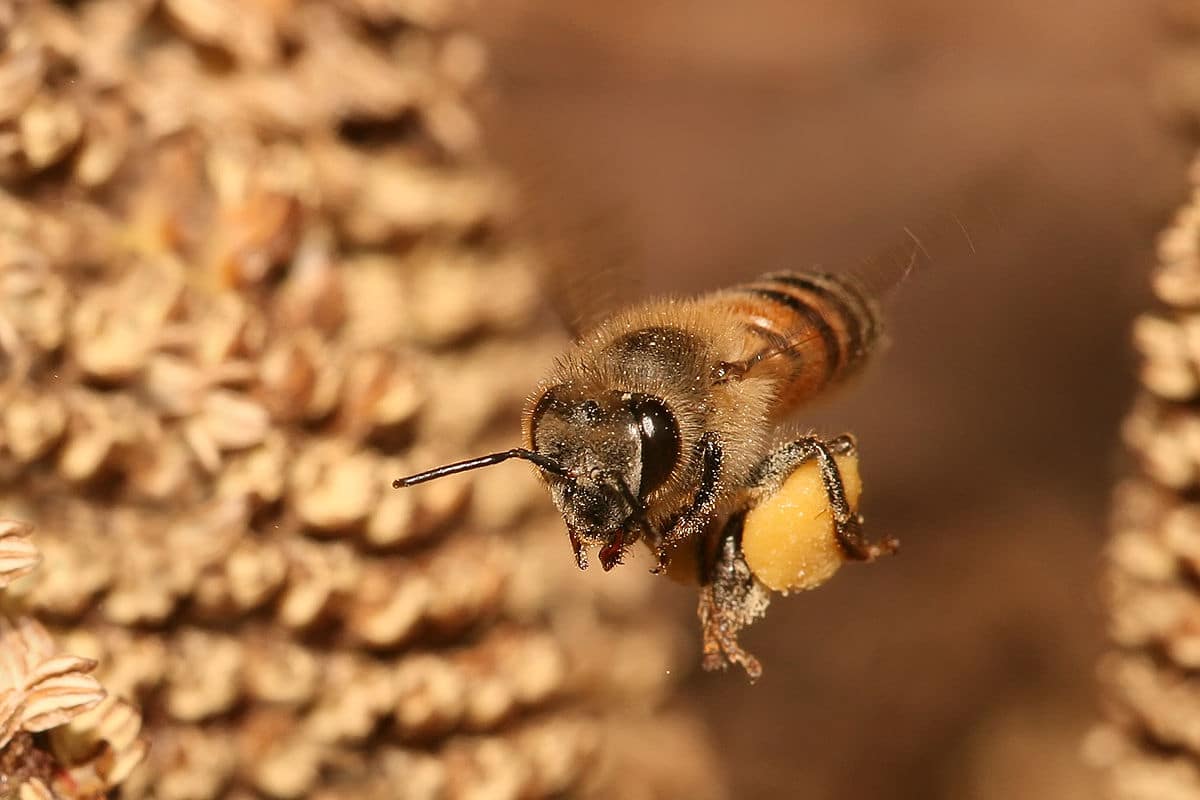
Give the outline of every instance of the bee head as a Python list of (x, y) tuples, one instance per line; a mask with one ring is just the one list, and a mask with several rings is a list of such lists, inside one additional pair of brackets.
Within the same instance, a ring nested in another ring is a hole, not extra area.
[(587, 566), (582, 549), (590, 545), (601, 545), (600, 559), (606, 570), (618, 563), (625, 546), (637, 538), (638, 530), (648, 527), (645, 517), (646, 499), (667, 480), (676, 465), (680, 451), (679, 429), (672, 414), (661, 400), (642, 394), (618, 391), (587, 393), (565, 383), (547, 389), (535, 402), (529, 416), (528, 433), (532, 451), (561, 467), (561, 473), (544, 471), (552, 497), (563, 516), (581, 567)]
[(546, 479), (553, 500), (564, 517), (579, 567), (586, 568), (585, 547), (599, 545), (601, 565), (607, 570), (619, 562), (624, 550), (644, 531), (652, 530), (646, 518), (646, 499), (667, 481), (678, 463), (681, 448), (678, 424), (664, 402), (648, 395), (623, 391), (583, 392), (566, 383), (549, 388), (537, 398), (526, 418), (530, 449), (517, 448), (439, 467), (393, 481), (393, 487), (400, 488), (517, 458), (535, 463)]

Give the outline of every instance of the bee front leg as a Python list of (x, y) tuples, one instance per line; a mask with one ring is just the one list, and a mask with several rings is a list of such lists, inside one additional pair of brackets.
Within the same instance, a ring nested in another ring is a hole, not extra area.
[(762, 668), (758, 659), (743, 649), (738, 642), (739, 631), (764, 614), (770, 599), (767, 590), (754, 579), (741, 551), (741, 534), (744, 514), (736, 514), (729, 520), (721, 531), (714, 552), (701, 566), (701, 591), (698, 608), (703, 640), (703, 669), (708, 670), (725, 669), (730, 663), (741, 665), (752, 682), (761, 676)]
[(870, 561), (897, 551), (900, 542), (892, 537), (886, 537), (878, 543), (869, 543), (862, 534), (862, 516), (851, 509), (847, 499), (839, 467), (834, 459), (835, 455), (857, 455), (857, 450), (854, 438), (846, 434), (827, 441), (814, 436), (805, 437), (781, 446), (767, 455), (757, 468), (752, 479), (753, 486), (769, 494), (775, 492), (800, 465), (811, 459), (816, 459), (834, 519), (834, 529), (839, 545), (848, 558), (860, 561)]
[(671, 550), (680, 543), (690, 540), (696, 540), (705, 532), (717, 503), (723, 453), (719, 437), (716, 433), (710, 432), (703, 435), (700, 441), (701, 453), (701, 481), (691, 503), (656, 543), (655, 549), (659, 564), (653, 571), (657, 573), (662, 572), (669, 564)]

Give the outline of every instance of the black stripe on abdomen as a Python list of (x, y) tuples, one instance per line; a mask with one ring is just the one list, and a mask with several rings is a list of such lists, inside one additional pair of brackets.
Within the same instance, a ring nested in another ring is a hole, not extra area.
[(751, 286), (743, 288), (743, 291), (754, 296), (769, 300), (788, 309), (801, 317), (806, 325), (817, 332), (825, 349), (825, 378), (830, 378), (836, 374), (841, 365), (843, 358), (841, 344), (836, 332), (820, 312), (795, 295), (780, 290)]
[(865, 355), (867, 349), (874, 341), (878, 333), (875, 314), (861, 292), (850, 282), (837, 275), (828, 273), (803, 273), (781, 272), (764, 276), (763, 281), (780, 283), (809, 292), (817, 296), (839, 316), (846, 330), (849, 360), (854, 361)]

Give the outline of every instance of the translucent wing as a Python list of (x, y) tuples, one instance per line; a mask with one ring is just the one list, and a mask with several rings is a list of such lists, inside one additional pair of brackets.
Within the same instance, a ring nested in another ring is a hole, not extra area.
[(874, 302), (882, 304), (892, 297), (896, 289), (913, 274), (951, 264), (967, 262), (977, 251), (973, 229), (978, 227), (956, 215), (947, 214), (916, 226), (902, 226), (896, 235), (896, 241), (882, 251), (845, 271)]
[[(615, 174), (612, 165), (621, 161), (605, 152), (595, 152), (596, 137), (578, 137), (571, 124), (547, 111), (548, 104), (528, 100), (538, 92), (530, 88), (519, 69), (520, 59), (506, 59), (510, 71), (497, 78), (496, 99), (482, 114), (492, 155), (504, 170), (515, 188), (510, 229), (533, 251), (532, 261), (548, 304), (575, 338), (617, 309), (644, 296), (644, 269), (630, 198), (638, 185), (637, 176)], [(519, 43), (508, 42), (507, 51), (520, 50)], [(593, 152), (580, 147), (581, 139), (591, 143)], [(599, 175), (596, 164), (606, 164), (605, 173)]]
[(715, 301), (747, 321), (761, 348), (752, 351), (745, 360), (724, 366), (730, 376), (767, 370), (776, 374), (784, 381), (780, 389), (780, 413), (784, 415), (855, 373), (882, 340), (881, 306), (886, 298), (911, 274), (949, 259), (964, 260), (974, 252), (974, 240), (959, 219), (951, 217), (948, 225), (924, 225), (922, 232), (906, 227), (896, 243), (873, 258), (843, 271), (802, 270), (773, 272), (715, 295)]

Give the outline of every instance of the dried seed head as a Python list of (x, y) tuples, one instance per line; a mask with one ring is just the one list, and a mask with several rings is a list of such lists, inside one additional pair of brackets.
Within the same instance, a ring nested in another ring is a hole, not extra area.
[[(1133, 338), (1142, 360), (1139, 376), (1143, 388), (1122, 428), (1123, 440), (1139, 461), (1138, 474), (1122, 482), (1115, 493), (1113, 535), (1108, 551), (1110, 570), (1107, 582), (1110, 607), (1109, 634), (1117, 649), (1102, 660), (1100, 674), (1106, 689), (1109, 723), (1088, 737), (1087, 758), (1107, 771), (1109, 793), (1116, 798), (1187, 797), (1200, 790), (1196, 767), (1200, 760), (1200, 739), (1193, 720), (1200, 714), (1200, 689), (1192, 674), (1200, 663), (1200, 601), (1193, 578), (1200, 554), (1200, 509), (1194, 501), (1195, 488), (1200, 484), (1200, 420), (1193, 408), (1200, 393), (1200, 329), (1193, 314), (1200, 301), (1200, 210), (1194, 197), (1159, 240), (1159, 265), (1151, 279), (1156, 295), (1168, 308), (1141, 316), (1134, 325)], [(1193, 164), (1192, 183), (1200, 177)]]
[[(0, 196), (0, 493), (11, 513), (36, 522), (44, 566), (7, 589), (3, 606), (53, 619), (66, 650), (99, 662), (93, 674), (114, 696), (36, 739), (24, 731), (25, 690), (0, 690), (1, 770), (15, 752), (49, 791), (76, 800), (120, 789), (121, 797), (175, 800), (225, 797), (422, 798), (578, 794), (610, 726), (618, 730), (665, 696), (672, 655), (670, 629), (652, 627), (645, 593), (579, 583), (556, 544), (535, 483), (447, 482), (400, 494), (389, 483), (405, 466), (500, 436), (559, 341), (532, 328), (537, 295), (521, 251), (504, 240), (505, 188), (485, 163), (467, 94), (487, 65), (477, 39), (442, 28), (453, 4), (440, 0), (373, 0), (52, 4), (0, 2), (0, 176), (13, 177)], [(0, 535), (0, 566), (7, 581), (31, 567), (22, 536)], [(82, 686), (61, 685), (76, 707), (87, 705)], [(118, 698), (154, 709), (141, 723)]]

